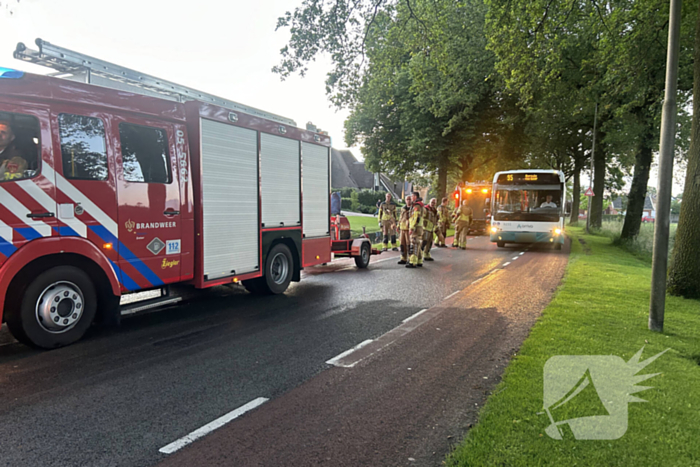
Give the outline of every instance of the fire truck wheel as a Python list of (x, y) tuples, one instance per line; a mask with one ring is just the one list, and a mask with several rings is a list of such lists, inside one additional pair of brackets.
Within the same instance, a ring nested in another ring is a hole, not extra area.
[(501, 248), (505, 247), (505, 242), (501, 241), (500, 241), (495, 242), (497, 243), (497, 247)]
[(292, 277), (292, 270), (294, 263), (290, 250), (286, 245), (280, 243), (272, 247), (267, 257), (265, 267), (265, 275), (260, 283), (263, 294), (282, 294), (288, 287)]
[(361, 247), (359, 256), (355, 256), (354, 258), (357, 268), (365, 268), (369, 265), (371, 253), (371, 248), (369, 242), (364, 242)]
[(89, 276), (80, 269), (70, 266), (57, 266), (39, 274), (24, 291), (19, 307), (7, 318), (8, 328), (17, 340), (31, 346), (48, 349), (69, 345), (82, 337), (93, 321), (96, 311), (97, 297), (95, 288)]

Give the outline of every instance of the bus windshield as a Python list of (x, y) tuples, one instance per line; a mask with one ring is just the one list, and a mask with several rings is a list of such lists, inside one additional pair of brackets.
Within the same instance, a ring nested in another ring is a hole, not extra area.
[(535, 186), (525, 187), (510, 186), (501, 188), (496, 191), (494, 207), (494, 220), (509, 221), (527, 221), (556, 222), (560, 220), (562, 206), (561, 191), (557, 186), (539, 187)]

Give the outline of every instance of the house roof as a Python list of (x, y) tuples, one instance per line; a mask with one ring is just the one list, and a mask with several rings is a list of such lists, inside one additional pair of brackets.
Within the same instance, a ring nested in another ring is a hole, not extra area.
[[(346, 188), (370, 189), (374, 188), (374, 173), (366, 171), (364, 161), (358, 161), (350, 150), (343, 150), (331, 149), (331, 181), (333, 189)], [(388, 191), (395, 197), (400, 196), (403, 181), (397, 181), (393, 180), (384, 174), (380, 174), (380, 178), (381, 186)]]
[(645, 198), (644, 206), (643, 210), (655, 210), (655, 199), (652, 195), (648, 194), (647, 194)]
[(346, 163), (345, 159), (342, 155), (340, 150), (335, 149), (331, 149), (331, 178), (332, 188), (342, 188), (347, 187), (354, 188), (358, 188), (357, 184), (351, 176), (349, 168)]

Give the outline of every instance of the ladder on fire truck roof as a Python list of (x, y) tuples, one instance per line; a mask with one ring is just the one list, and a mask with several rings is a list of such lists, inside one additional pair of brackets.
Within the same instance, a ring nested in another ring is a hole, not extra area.
[(215, 104), (228, 109), (271, 120), (291, 126), (297, 126), (294, 120), (241, 104), (139, 72), (54, 45), (37, 38), (35, 42), (39, 50), (28, 49), (23, 43), (18, 43), (13, 55), (16, 59), (48, 67), (58, 71), (52, 76), (75, 80), (81, 80), (88, 83), (110, 88), (122, 90), (184, 102), (188, 100), (195, 100)]

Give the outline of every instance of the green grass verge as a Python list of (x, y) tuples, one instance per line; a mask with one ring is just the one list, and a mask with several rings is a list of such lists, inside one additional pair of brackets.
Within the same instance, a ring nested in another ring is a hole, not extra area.
[[(353, 216), (346, 216), (350, 223), (351, 229), (351, 234), (352, 238), (359, 237), (363, 233), (362, 229), (363, 225), (372, 240), (379, 239), (378, 243), (373, 243), (373, 248), (381, 247), (381, 236), (374, 236), (374, 234), (381, 232), (381, 230), (378, 225), (378, 221), (377, 217)], [(448, 229), (447, 236), (451, 236), (454, 235), (454, 229)]]
[[(639, 234), (631, 240), (621, 240), (620, 236), (623, 224), (622, 222), (603, 222), (602, 227), (598, 233), (612, 239), (614, 245), (619, 246), (639, 257), (650, 264), (652, 260), (653, 245), (654, 227), (654, 223), (642, 223)], [(668, 254), (670, 259), (675, 241), (675, 237), (677, 224), (671, 224), (669, 234), (669, 245)]]
[[(612, 245), (609, 237), (584, 235), (582, 228), (572, 228), (567, 229), (572, 236), (572, 252), (564, 282), (533, 328), (518, 354), (509, 364), (502, 380), (480, 413), (479, 422), (469, 433), (464, 441), (448, 456), (446, 464), (452, 466), (688, 466), (700, 464), (700, 302), (667, 296), (664, 334), (651, 332), (647, 328), (651, 270), (646, 261)], [(543, 368), (548, 358), (558, 355), (617, 355), (628, 361), (644, 345), (643, 360), (668, 348), (671, 349), (639, 374), (662, 373), (640, 384), (654, 387), (635, 395), (649, 402), (629, 404), (629, 420), (627, 433), (618, 440), (574, 440), (572, 436), (561, 440), (550, 439), (544, 431), (549, 424), (548, 415), (538, 415), (543, 409)]]

